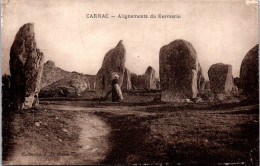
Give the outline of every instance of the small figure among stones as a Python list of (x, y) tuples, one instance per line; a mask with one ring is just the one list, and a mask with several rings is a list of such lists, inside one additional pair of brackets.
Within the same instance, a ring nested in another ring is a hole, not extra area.
[(112, 73), (117, 73), (119, 76), (118, 83), (120, 87), (121, 87), (123, 83), (125, 67), (126, 55), (126, 50), (122, 40), (120, 40), (116, 47), (110, 50), (106, 53), (102, 63), (102, 65), (96, 76), (96, 83), (95, 90), (97, 95), (101, 98), (102, 98), (106, 99), (109, 95), (112, 89), (111, 83), (114, 78)]
[(115, 74), (114, 79), (112, 81), (112, 102), (118, 102), (123, 99), (123, 97), (120, 86), (119, 85), (119, 75), (117, 74)]

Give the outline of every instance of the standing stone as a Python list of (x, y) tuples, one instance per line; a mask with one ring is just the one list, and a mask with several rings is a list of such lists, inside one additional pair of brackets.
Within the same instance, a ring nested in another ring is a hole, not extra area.
[(125, 90), (131, 90), (132, 87), (131, 82), (131, 75), (130, 71), (126, 68), (125, 67), (123, 82), (122, 89)]
[(215, 94), (230, 94), (232, 90), (234, 87), (234, 83), (232, 73), (232, 66), (228, 64), (218, 63), (213, 65), (209, 68), (208, 73), (210, 83), (210, 87), (211, 91)]
[(11, 84), (13, 92), (13, 103), (15, 108), (22, 109), (26, 109), (34, 107), (32, 106), (37, 106), (39, 102), (38, 98), (38, 94), (40, 90), (41, 77), (42, 73), (43, 65), (43, 60), (44, 56), (42, 52), (37, 48), (34, 31), (34, 26), (31, 22), (22, 26), (19, 30), (15, 37), (14, 41), (11, 47), (10, 56), (10, 62)]
[(247, 53), (242, 62), (240, 70), (240, 84), (242, 89), (245, 94), (253, 96), (258, 96), (259, 92), (259, 54), (259, 46), (258, 44), (254, 47)]
[(150, 66), (149, 66), (146, 71), (145, 74), (145, 89), (148, 90), (154, 90), (156, 89), (156, 85), (155, 70)]
[(196, 97), (198, 92), (197, 87), (198, 65), (198, 60), (195, 49), (193, 47), (190, 43), (184, 40), (176, 40), (161, 48), (160, 53), (159, 61), (160, 69), (160, 81), (162, 94), (161, 95), (161, 100), (167, 102), (174, 101), (178, 101), (181, 99), (185, 99), (189, 98), (192, 99)]
[(123, 81), (123, 76), (125, 68), (125, 56), (126, 52), (122, 39), (117, 45), (116, 47), (112, 49), (107, 53), (106, 54), (103, 60), (103, 62), (101, 68), (98, 72), (96, 78), (96, 86), (95, 90), (98, 96), (106, 99), (111, 92), (112, 88), (112, 79), (113, 81), (115, 75), (118, 74), (119, 76), (119, 85), (121, 88)]

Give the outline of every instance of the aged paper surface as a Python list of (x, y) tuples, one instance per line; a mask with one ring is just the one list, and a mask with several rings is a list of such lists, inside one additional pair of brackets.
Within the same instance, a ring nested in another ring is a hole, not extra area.
[(45, 164), (71, 165), (82, 164), (149, 164), (153, 163), (190, 164), (259, 164), (259, 98), (258, 45), (259, 41), (258, 24), (258, 0), (233, 0), (229, 1), (219, 0), (192, 0), (188, 1), (174, 0), (147, 1), (143, 0), (99, 0), (95, 1), (85, 0), (2, 0), (1, 5), (1, 60), (2, 82), (2, 148), (2, 164), (16, 164), (36, 165)]

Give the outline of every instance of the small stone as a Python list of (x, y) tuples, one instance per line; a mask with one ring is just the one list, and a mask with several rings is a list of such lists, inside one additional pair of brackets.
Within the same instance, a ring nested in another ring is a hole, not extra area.
[(59, 119), (56, 115), (55, 119)]
[(63, 141), (61, 139), (57, 139), (61, 142)]
[(44, 111), (47, 111), (47, 109), (44, 109)]
[(194, 100), (195, 103), (199, 103), (202, 102), (202, 98), (198, 97), (197, 96)]
[(40, 125), (40, 123), (39, 122), (35, 122), (35, 126), (39, 127)]
[(145, 89), (148, 90), (154, 90), (156, 89), (156, 85), (155, 70), (150, 66), (149, 66), (146, 71), (145, 74)]
[(187, 103), (191, 103), (191, 101), (192, 100), (188, 99), (183, 100)]
[(68, 133), (68, 131), (64, 128), (62, 128), (62, 131)]
[(99, 150), (98, 148), (95, 148), (90, 151), (95, 152)]
[(215, 94), (214, 101), (224, 101), (227, 97), (225, 94), (221, 93), (216, 95)]

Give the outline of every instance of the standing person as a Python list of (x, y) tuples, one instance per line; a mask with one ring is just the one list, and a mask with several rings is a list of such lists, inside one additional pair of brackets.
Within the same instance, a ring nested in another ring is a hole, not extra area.
[(123, 98), (120, 86), (119, 85), (119, 76), (117, 73), (112, 81), (112, 102), (117, 102), (123, 99)]

